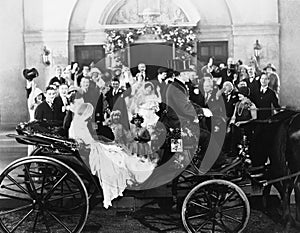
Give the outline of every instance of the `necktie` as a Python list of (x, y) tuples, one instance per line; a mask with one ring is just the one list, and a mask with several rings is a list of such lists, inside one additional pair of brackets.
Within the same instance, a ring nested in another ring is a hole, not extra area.
[(53, 103), (51, 102), (47, 102), (50, 108), (53, 110)]

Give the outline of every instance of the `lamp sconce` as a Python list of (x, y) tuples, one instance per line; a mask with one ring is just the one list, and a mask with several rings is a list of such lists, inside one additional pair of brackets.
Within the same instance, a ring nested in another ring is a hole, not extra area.
[(50, 50), (46, 48), (48, 47), (44, 46), (43, 49), (42, 60), (43, 64), (47, 65), (47, 66), (51, 64), (50, 59)]
[(260, 44), (259, 45), (259, 40), (256, 40), (255, 44), (254, 45), (254, 49), (253, 47), (254, 51), (254, 55), (258, 63), (259, 63), (260, 58), (261, 54), (261, 50), (262, 48)]

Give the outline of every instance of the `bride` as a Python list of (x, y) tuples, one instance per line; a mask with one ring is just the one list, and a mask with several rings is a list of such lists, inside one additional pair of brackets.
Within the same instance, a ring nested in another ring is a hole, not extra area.
[(90, 147), (90, 152), (88, 160), (88, 164), (93, 175), (97, 175), (99, 179), (103, 192), (104, 200), (104, 207), (107, 208), (112, 205), (112, 200), (122, 195), (123, 191), (128, 187), (137, 184), (143, 183), (152, 173), (157, 164), (148, 160), (142, 159), (132, 155), (126, 148), (114, 143), (106, 143), (94, 140), (87, 127), (88, 120), (91, 118), (93, 111), (93, 106), (89, 103), (81, 103), (74, 111), (74, 116), (69, 131), (71, 137), (79, 141), (82, 141)]
[(134, 109), (134, 113), (136, 114), (137, 113), (143, 116), (144, 120), (143, 126), (147, 128), (154, 126), (157, 122), (159, 117), (156, 115), (155, 111), (159, 108), (159, 104), (161, 100), (160, 92), (158, 90), (158, 95), (156, 95), (154, 89), (154, 85), (150, 82), (145, 82), (143, 87), (140, 91), (136, 96), (136, 100), (132, 103), (132, 107), (130, 108)]

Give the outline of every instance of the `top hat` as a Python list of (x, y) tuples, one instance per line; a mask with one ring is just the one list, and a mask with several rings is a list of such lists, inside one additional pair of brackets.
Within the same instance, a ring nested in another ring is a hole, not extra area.
[(30, 81), (31, 81), (35, 78), (39, 76), (39, 74), (36, 68), (32, 68), (30, 69), (25, 69), (23, 70), (23, 74), (24, 78)]

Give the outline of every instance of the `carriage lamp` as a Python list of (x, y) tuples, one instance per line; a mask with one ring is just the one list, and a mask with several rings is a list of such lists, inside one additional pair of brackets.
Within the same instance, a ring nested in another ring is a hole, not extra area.
[(50, 65), (50, 50), (46, 48), (48, 47), (44, 46), (43, 49), (42, 60), (43, 64), (48, 65)]
[(260, 45), (258, 40), (257, 39), (254, 45), (254, 55), (257, 61), (259, 62), (261, 50), (262, 49), (261, 45)]

